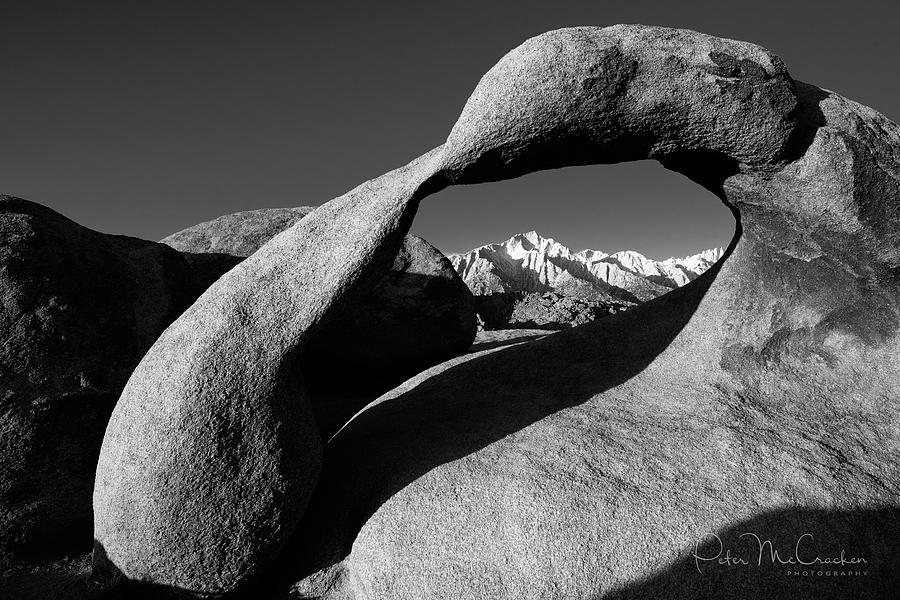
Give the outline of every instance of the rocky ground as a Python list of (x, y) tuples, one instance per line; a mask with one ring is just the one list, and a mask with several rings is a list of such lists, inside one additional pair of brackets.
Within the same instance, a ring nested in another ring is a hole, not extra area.
[(595, 300), (568, 296), (553, 292), (537, 293), (513, 292), (476, 295), (474, 299), (481, 326), (485, 330), (522, 328), (532, 329), (556, 330), (581, 325), (600, 318), (626, 310), (637, 303)]

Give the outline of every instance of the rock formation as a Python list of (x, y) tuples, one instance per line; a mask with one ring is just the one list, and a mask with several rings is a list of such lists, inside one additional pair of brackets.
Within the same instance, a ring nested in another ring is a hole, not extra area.
[(291, 385), (293, 368), (322, 319), (338, 307), (339, 301), (378, 282), (397, 256), (424, 178), (437, 167), (437, 152), (361, 186), (313, 212), (217, 280), (153, 345), (132, 375), (110, 419), (98, 465), (94, 496), (95, 534), (95, 578), (102, 581), (137, 580), (207, 595), (231, 592), (252, 581), (274, 558), (303, 512), (321, 465), (321, 444), (302, 385)]
[(456, 270), (473, 292), (478, 295), (512, 292), (542, 292), (557, 291), (565, 295), (594, 300), (636, 302), (648, 300), (688, 283), (714, 264), (722, 255), (721, 249), (711, 249), (688, 257), (654, 261), (634, 251), (622, 251), (610, 254), (595, 250), (583, 250), (576, 253), (551, 238), (545, 238), (536, 232), (515, 235), (505, 242), (488, 244), (462, 254), (452, 254), (448, 257)]
[[(900, 550), (900, 462), (897, 415), (900, 242), (900, 128), (872, 110), (791, 78), (781, 60), (761, 47), (686, 31), (640, 26), (566, 28), (537, 36), (506, 55), (479, 83), (443, 146), (318, 208), (217, 281), (156, 343), (135, 371), (111, 419), (100, 460), (95, 495), (95, 571), (200, 594), (217, 594), (253, 584), (255, 574), (288, 585), (296, 598), (637, 598), (642, 597), (795, 598), (799, 595), (882, 598), (899, 583), (892, 562)], [(445, 186), (510, 178), (542, 168), (653, 158), (716, 192), (740, 219), (735, 239), (720, 263), (687, 285), (627, 312), (522, 344), (501, 345), (430, 368), (361, 411), (327, 444), (322, 474), (307, 408), (283, 382), (317, 327), (347, 299), (386, 274), (421, 200)], [(786, 578), (783, 568), (690, 570), (716, 550), (710, 532), (731, 549), (750, 528), (788, 553), (807, 532), (817, 544), (802, 557), (864, 557), (871, 577)]]
[[(897, 582), (889, 557), (897, 555), (900, 518), (894, 506), (900, 483), (896, 419), (898, 294), (897, 209), (900, 137), (897, 126), (874, 111), (791, 78), (778, 58), (755, 46), (682, 31), (627, 26), (602, 30), (577, 28), (540, 35), (509, 54), (481, 80), (442, 152), (449, 179), (461, 183), (515, 176), (532, 169), (651, 156), (717, 192), (740, 216), (738, 233), (722, 264), (674, 292), (626, 312), (535, 341), (450, 361), (413, 379), (361, 412), (331, 441), (316, 496), (295, 537), (296, 549), (285, 564), (307, 564), (297, 572), (296, 597), (355, 598), (692, 598), (885, 597)], [(696, 568), (688, 558), (700, 539), (701, 556), (715, 556), (711, 533), (750, 560), (746, 530), (772, 540), (786, 557), (805, 532), (816, 540), (804, 556), (864, 556), (873, 571), (866, 577), (788, 578), (779, 565), (754, 569)]]
[(221, 216), (214, 219), (191, 226), (168, 236), (160, 241), (187, 255), (188, 260), (206, 255), (226, 255), (234, 257), (245, 258), (251, 255), (276, 235), (295, 224), (315, 209), (316, 207), (304, 206), (289, 208), (270, 208), (242, 211)]
[[(0, 426), (4, 439), (0, 454), (0, 596), (4, 596), (2, 581), (8, 568), (21, 573), (90, 550), (91, 498), (97, 459), (107, 422), (119, 395), (136, 364), (166, 326), (210, 284), (282, 230), (299, 221), (311, 208), (258, 210), (226, 216), (170, 236), (166, 241), (181, 250), (184, 258), (167, 245), (89, 231), (44, 206), (4, 196), (0, 201), (0, 269), (0, 284), (4, 297)], [(408, 377), (468, 348), (475, 334), (475, 316), (470, 293), (442, 254), (420, 238), (407, 235), (389, 273), (372, 289), (347, 303), (310, 344), (310, 355), (300, 374), (310, 386), (319, 436), (327, 439), (362, 406)]]
[[(464, 351), (472, 342), (475, 332), (475, 317), (472, 296), (446, 257), (422, 238), (407, 234), (390, 270), (374, 287), (346, 301), (338, 314), (332, 317), (312, 342), (303, 365), (306, 379), (321, 379), (322, 388), (340, 387), (349, 382), (340, 380), (340, 373), (353, 372), (356, 387), (388, 389), (426, 368)], [(203, 290), (242, 260), (255, 252), (274, 236), (298, 222), (312, 211), (314, 207), (260, 209), (230, 214), (188, 228), (165, 238), (162, 242), (180, 251), (194, 269)]]
[(221, 216), (214, 219), (191, 226), (164, 238), (159, 242), (179, 250), (190, 265), (196, 282), (197, 296), (204, 291), (222, 275), (257, 250), (274, 236), (290, 227), (312, 211), (316, 207), (296, 207), (292, 208), (270, 208), (244, 211)]
[[(310, 397), (322, 437), (326, 440), (356, 412), (376, 397), (426, 368), (459, 354), (471, 345), (476, 331), (475, 307), (472, 295), (443, 254), (421, 238), (407, 234), (390, 270), (376, 285), (347, 299), (309, 343), (303, 361), (297, 366), (310, 390)], [(167, 237), (160, 241), (180, 251), (191, 265), (200, 292), (277, 234), (298, 222), (312, 211), (314, 207), (260, 209), (230, 214), (193, 226)]]
[(188, 305), (188, 269), (183, 259), (167, 246), (123, 236), (106, 235), (84, 228), (48, 208), (17, 198), (0, 195), (0, 570), (22, 560), (52, 559), (71, 551), (88, 550), (91, 527), (91, 497), (96, 461), (107, 419), (132, 369), (163, 329)]

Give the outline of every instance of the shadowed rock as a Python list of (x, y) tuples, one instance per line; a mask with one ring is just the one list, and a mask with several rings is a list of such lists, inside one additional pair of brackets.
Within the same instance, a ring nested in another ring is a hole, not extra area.
[(304, 353), (301, 369), (309, 390), (319, 428), (324, 439), (328, 439), (359, 410), (382, 393), (427, 368), (465, 351), (474, 341), (476, 330), (476, 312), (471, 292), (452, 267), (448, 259), (423, 239), (407, 234), (388, 274), (373, 286), (350, 295), (310, 341)]
[[(900, 491), (896, 413), (898, 326), (900, 130), (875, 111), (791, 79), (780, 59), (757, 46), (679, 30), (637, 26), (562, 29), (533, 38), (503, 58), (480, 82), (444, 146), (319, 208), (220, 279), (152, 348), (127, 385), (104, 440), (95, 493), (96, 569), (196, 593), (215, 593), (238, 588), (266, 569), (267, 585), (303, 598), (597, 598), (630, 590), (692, 598), (710, 591), (710, 579), (682, 580), (680, 589), (667, 585), (667, 568), (677, 570), (699, 537), (752, 522), (785, 533), (796, 518), (815, 531), (850, 531), (862, 521), (868, 538), (853, 548), (878, 566), (877, 577), (840, 582), (845, 597), (883, 597), (894, 587), (884, 557), (897, 556), (898, 516), (891, 507)], [(717, 193), (739, 217), (737, 233), (722, 262), (684, 287), (632, 310), (524, 344), (494, 347), (433, 367), (387, 394), (354, 417), (327, 445), (323, 471), (307, 508), (318, 465), (313, 447), (292, 448), (310, 436), (294, 392), (280, 386), (318, 327), (345, 299), (386, 273), (421, 199), (448, 183), (474, 183), (572, 164), (615, 162), (652, 157)], [(718, 597), (757, 598), (786, 597), (770, 574), (712, 588)], [(820, 555), (841, 552), (832, 536)], [(278, 411), (299, 411), (293, 421)], [(804, 590), (787, 586), (791, 599)]]
[[(345, 301), (338, 315), (330, 319), (317, 337), (304, 362), (307, 377), (313, 377), (323, 369), (334, 371), (335, 364), (342, 363), (338, 371), (345, 372), (349, 368), (371, 385), (374, 378), (389, 381), (391, 388), (403, 379), (466, 349), (475, 337), (475, 311), (471, 293), (441, 252), (420, 237), (407, 234), (389, 272), (374, 286)], [(251, 255), (277, 234), (298, 222), (316, 208), (307, 206), (296, 208), (267, 208), (230, 214), (190, 227), (167, 237), (161, 241), (181, 252), (193, 268), (199, 268), (198, 279), (204, 289), (243, 259)]]
[[(445, 256), (423, 239), (407, 234), (388, 274), (375, 285), (347, 299), (310, 343), (301, 366), (307, 384), (313, 388), (312, 400), (326, 439), (357, 410), (379, 395), (424, 369), (462, 352), (472, 343), (476, 329), (474, 299)], [(235, 213), (193, 226), (165, 238), (161, 241), (182, 252), (194, 270), (200, 289), (204, 289), (246, 257), (251, 255), (278, 233), (298, 222), (312, 211), (314, 207), (262, 209)]]
[(0, 571), (14, 562), (53, 559), (67, 552), (89, 549), (91, 522), (90, 498), (95, 466), (105, 425), (120, 390), (147, 347), (187, 304), (188, 269), (182, 258), (167, 246), (123, 236), (106, 235), (84, 228), (48, 208), (17, 198), (0, 195)]

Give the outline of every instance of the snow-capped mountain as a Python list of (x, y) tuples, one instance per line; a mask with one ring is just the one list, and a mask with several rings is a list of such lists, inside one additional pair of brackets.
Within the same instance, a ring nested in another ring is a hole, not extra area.
[(474, 293), (484, 295), (502, 292), (541, 292), (554, 291), (573, 296), (622, 300), (636, 302), (651, 299), (689, 282), (711, 266), (722, 256), (722, 248), (710, 249), (688, 257), (654, 261), (636, 252), (628, 250), (609, 254), (595, 250), (585, 250), (575, 253), (551, 238), (545, 238), (534, 231), (518, 234), (503, 242), (485, 245), (465, 253), (448, 255), (453, 266)]

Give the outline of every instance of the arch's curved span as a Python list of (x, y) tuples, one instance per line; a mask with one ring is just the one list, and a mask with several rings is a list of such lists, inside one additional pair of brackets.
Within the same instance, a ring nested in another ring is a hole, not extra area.
[(579, 27), (554, 31), (532, 38), (506, 55), (479, 82), (447, 139), (444, 167), (454, 184), (503, 179), (542, 169), (583, 164), (618, 162), (696, 152), (721, 157), (745, 170), (771, 170), (787, 158), (797, 125), (795, 86), (781, 60), (759, 46), (681, 30), (640, 26), (616, 26), (607, 28)]
[[(724, 264), (686, 287), (638, 309), (531, 345), (444, 364), (365, 409), (334, 438), (316, 494), (280, 568), (295, 570), (303, 593), (362, 598), (462, 597), (475, 588), (486, 598), (587, 598), (651, 574), (683, 551), (692, 531), (715, 531), (768, 507), (891, 502), (898, 489), (896, 412), (898, 303), (900, 138), (897, 126), (869, 109), (791, 79), (780, 60), (760, 47), (676, 29), (621, 26), (556, 30), (533, 38), (506, 56), (481, 80), (444, 146), (321, 207), (217, 282), (150, 350), (126, 388), (107, 430), (95, 485), (96, 570), (202, 593), (222, 593), (239, 587), (271, 564), (303, 512), (319, 473), (319, 447), (299, 397), (285, 387), (285, 372), (302, 354), (304, 341), (345, 295), (385, 271), (421, 199), (446, 185), (506, 178), (545, 168), (653, 157), (714, 190), (739, 213), (743, 232)], [(521, 370), (522, 359), (542, 367)]]

